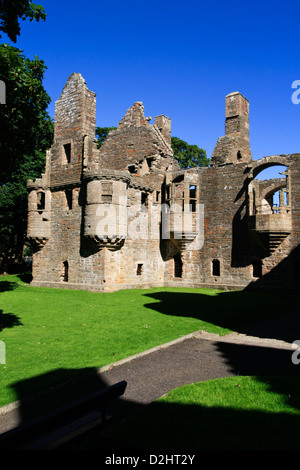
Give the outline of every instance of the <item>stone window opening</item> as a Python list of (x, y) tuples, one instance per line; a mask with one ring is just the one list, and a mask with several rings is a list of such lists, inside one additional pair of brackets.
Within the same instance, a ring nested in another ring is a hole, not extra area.
[(156, 202), (160, 202), (160, 191), (156, 191)]
[(148, 205), (148, 193), (145, 192), (141, 192), (141, 205), (145, 207)]
[(66, 163), (70, 163), (71, 161), (71, 143), (68, 143), (63, 145), (64, 150), (64, 154)]
[(72, 210), (73, 208), (73, 193), (72, 189), (69, 189), (65, 191), (66, 198), (68, 210)]
[(137, 264), (137, 266), (136, 275), (141, 276), (143, 272), (143, 265), (144, 264), (141, 263)]
[(194, 185), (190, 185), (189, 188), (189, 204), (190, 212), (196, 212), (196, 201), (197, 201), (196, 197), (197, 191), (197, 187)]
[(150, 158), (146, 158), (147, 163), (149, 170), (152, 168), (152, 165), (155, 159), (154, 157), (148, 157)]
[(136, 165), (129, 165), (128, 168), (129, 173), (133, 174), (136, 173), (137, 173)]
[(174, 255), (174, 277), (178, 278), (182, 278), (182, 273), (183, 265), (182, 260), (180, 255), (176, 255), (175, 257)]
[(242, 159), (242, 155), (240, 149), (237, 153), (237, 160), (241, 160)]
[(215, 259), (213, 260), (212, 261), (212, 275), (218, 277), (220, 276), (220, 260), (216, 259)]
[(254, 260), (252, 263), (252, 273), (253, 277), (258, 278), (262, 277), (262, 264), (261, 260)]
[(69, 280), (69, 265), (68, 261), (64, 261), (63, 264), (61, 279), (64, 282), (68, 282)]
[(37, 210), (40, 211), (44, 211), (45, 209), (45, 193), (41, 191), (37, 193)]

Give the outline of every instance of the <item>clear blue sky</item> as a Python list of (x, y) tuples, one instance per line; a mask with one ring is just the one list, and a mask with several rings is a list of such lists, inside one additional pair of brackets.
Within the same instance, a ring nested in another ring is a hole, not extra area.
[(86, 80), (88, 88), (97, 93), (97, 126), (116, 126), (127, 110), (135, 101), (143, 101), (146, 116), (167, 115), (172, 119), (172, 135), (204, 148), (210, 157), (219, 136), (224, 136), (225, 97), (229, 92), (240, 91), (250, 102), (250, 140), (254, 160), (267, 155), (300, 152), (300, 106), (292, 103), (292, 81), (300, 80), (299, 57), (299, 4), (295, 2), (253, 1), (171, 1), (167, 0), (102, 2), (94, 0), (84, 2), (76, 0), (36, 0), (35, 3), (43, 5), (48, 16), (46, 22), (22, 22), (21, 35), (16, 44), (30, 59), (35, 55), (44, 60), (48, 68), (45, 75), (44, 85), (52, 100), (49, 113), (54, 118), (54, 103), (59, 97), (67, 78), (74, 72), (80, 72)]

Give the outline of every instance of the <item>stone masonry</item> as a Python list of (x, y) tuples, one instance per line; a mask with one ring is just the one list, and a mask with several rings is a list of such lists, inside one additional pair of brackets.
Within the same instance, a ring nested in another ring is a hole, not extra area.
[[(143, 103), (137, 102), (129, 108), (116, 129), (110, 132), (99, 150), (95, 136), (96, 95), (88, 89), (82, 75), (73, 73), (69, 78), (55, 107), (55, 126), (54, 143), (47, 152), (45, 173), (37, 180), (28, 182), (28, 237), (34, 250), (32, 285), (100, 291), (160, 286), (209, 287), (224, 289), (237, 289), (255, 286), (297, 289), (300, 277), (298, 248), (300, 232), (300, 165), (299, 154), (267, 156), (257, 160), (252, 160), (249, 138), (249, 101), (238, 92), (230, 93), (225, 100), (225, 136), (218, 138), (209, 167), (182, 170), (173, 156), (171, 145), (171, 119), (163, 115), (155, 117), (154, 124), (150, 124), (152, 117), (145, 117)], [(283, 166), (282, 178), (262, 181), (255, 178), (264, 169), (275, 165)], [(273, 195), (280, 191), (280, 205), (273, 205)]]

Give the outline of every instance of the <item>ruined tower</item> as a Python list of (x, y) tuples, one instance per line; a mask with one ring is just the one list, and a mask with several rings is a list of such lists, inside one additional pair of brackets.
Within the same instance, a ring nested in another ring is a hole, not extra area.
[(212, 155), (212, 165), (217, 165), (231, 163), (244, 163), (252, 160), (249, 138), (249, 102), (240, 92), (234, 92), (227, 95), (225, 99), (225, 136), (219, 138)]

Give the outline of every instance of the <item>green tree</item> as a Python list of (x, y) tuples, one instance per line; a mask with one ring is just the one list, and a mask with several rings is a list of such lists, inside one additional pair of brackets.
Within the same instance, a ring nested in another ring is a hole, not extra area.
[(26, 181), (40, 176), (45, 166), (45, 151), (52, 145), (54, 125), (47, 111), (48, 105), (51, 101), (42, 84), (45, 68), (44, 62), (37, 57), (32, 60), (25, 57), (21, 50), (3, 43), (0, 47), (0, 77), (6, 85), (6, 105), (0, 105), (0, 127), (1, 131), (0, 152), (0, 256), (6, 269), (13, 262), (19, 262), (22, 258), (27, 226), (27, 196)]
[(181, 168), (189, 168), (201, 166), (202, 167), (209, 166), (211, 160), (207, 156), (206, 151), (200, 148), (196, 145), (191, 145), (177, 137), (171, 137), (171, 145), (174, 152), (174, 158), (178, 161)]
[(98, 148), (100, 148), (107, 136), (110, 131), (116, 129), (116, 127), (96, 127), (96, 136), (98, 140)]
[(38, 21), (46, 19), (46, 14), (44, 8), (40, 5), (33, 4), (31, 0), (0, 0), (0, 31), (4, 32), (9, 38), (12, 42), (16, 43), (17, 38), (20, 34), (20, 20), (25, 20), (27, 17), (31, 21), (35, 20)]

